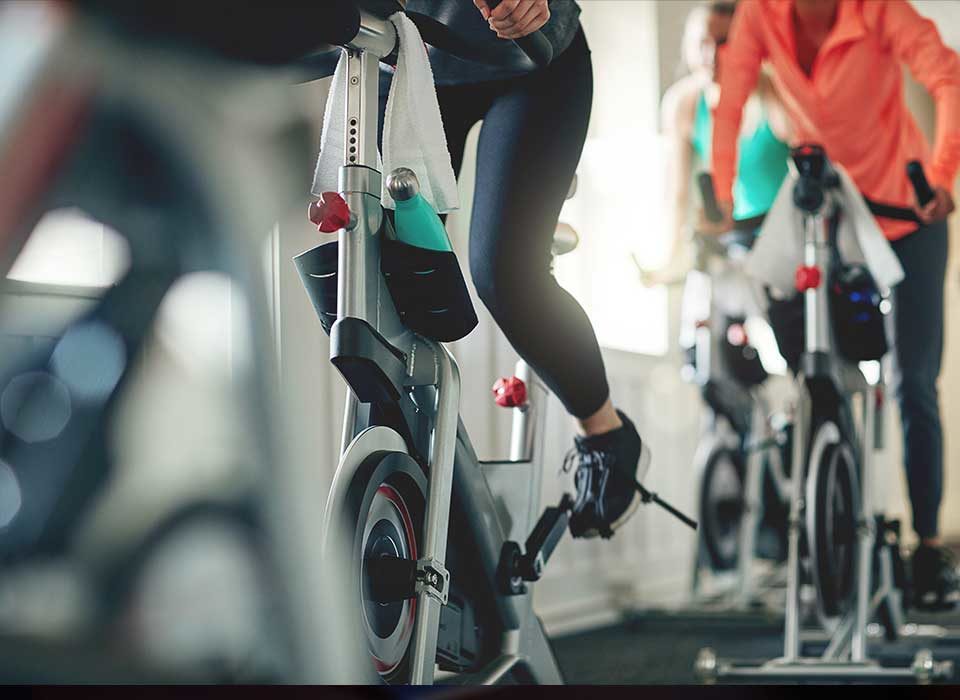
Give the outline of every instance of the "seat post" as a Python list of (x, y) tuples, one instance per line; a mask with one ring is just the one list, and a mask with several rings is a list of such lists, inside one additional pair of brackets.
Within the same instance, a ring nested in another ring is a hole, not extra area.
[(378, 170), (379, 60), (393, 51), (397, 43), (396, 29), (390, 21), (362, 12), (360, 30), (352, 42), (344, 48), (346, 64), (345, 79), (344, 161), (340, 174), (339, 190), (344, 197), (352, 215), (352, 225), (339, 231), (338, 318), (353, 317), (369, 321), (376, 329), (379, 252), (369, 249), (381, 225), (380, 192), (380, 174)]

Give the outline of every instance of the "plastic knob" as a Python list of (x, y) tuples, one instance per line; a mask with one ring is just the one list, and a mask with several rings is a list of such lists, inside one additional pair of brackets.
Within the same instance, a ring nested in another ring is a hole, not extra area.
[(734, 323), (729, 326), (727, 330), (727, 341), (730, 345), (737, 346), (745, 346), (749, 344), (749, 338), (745, 328), (742, 324)]
[(501, 407), (510, 408), (520, 407), (527, 403), (527, 389), (525, 383), (515, 376), (508, 378), (500, 378), (495, 384), (493, 388), (493, 392), (496, 404)]
[(804, 292), (819, 287), (822, 280), (822, 275), (818, 266), (799, 266), (796, 271), (795, 280), (796, 288), (798, 292)]
[(309, 220), (316, 225), (319, 231), (325, 233), (332, 233), (347, 227), (350, 221), (350, 210), (348, 205), (339, 193), (333, 192), (323, 192), (318, 201), (311, 202), (308, 212)]

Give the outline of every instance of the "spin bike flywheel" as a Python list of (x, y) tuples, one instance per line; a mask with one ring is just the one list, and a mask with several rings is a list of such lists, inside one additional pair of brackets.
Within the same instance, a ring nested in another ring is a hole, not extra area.
[(407, 453), (391, 451), (375, 451), (364, 458), (349, 487), (347, 517), (353, 528), (351, 557), (360, 599), (360, 621), (374, 667), (384, 682), (403, 682), (406, 677), (415, 620), (417, 602), (415, 598), (382, 604), (371, 597), (369, 562), (378, 557), (388, 556), (416, 560), (421, 552), (425, 506), (426, 478), (420, 466)]
[(809, 570), (816, 593), (818, 614), (825, 628), (832, 628), (851, 607), (856, 590), (857, 530), (860, 502), (859, 471), (854, 449), (833, 420), (823, 420), (815, 428), (809, 457), (806, 490), (806, 531), (810, 566)]
[(700, 526), (704, 544), (711, 568), (715, 571), (728, 571), (737, 567), (741, 526), (744, 510), (745, 470), (742, 453), (726, 446), (718, 446), (712, 450), (706, 462), (701, 483)]

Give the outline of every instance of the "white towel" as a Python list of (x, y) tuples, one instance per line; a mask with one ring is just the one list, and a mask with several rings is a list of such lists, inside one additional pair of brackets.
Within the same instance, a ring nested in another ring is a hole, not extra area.
[[(784, 181), (772, 206), (765, 218), (759, 237), (745, 264), (745, 269), (748, 275), (787, 296), (794, 292), (796, 268), (804, 262), (802, 215), (793, 203), (792, 194), (797, 175), (792, 172)], [(904, 274), (898, 259), (852, 180), (843, 168), (836, 164), (831, 164), (841, 178), (840, 203), (843, 210), (837, 241), (841, 257), (847, 264), (865, 264), (882, 293), (886, 293), (903, 279)]]
[[(378, 162), (383, 177), (382, 202), (386, 208), (395, 208), (394, 203), (386, 189), (386, 175), (399, 167), (408, 167), (418, 175), (421, 194), (442, 214), (459, 208), (458, 191), (444, 132), (432, 71), (419, 30), (405, 14), (397, 12), (390, 19), (397, 28), (400, 46), (397, 65), (388, 98), (384, 126), (382, 164)], [(345, 125), (346, 61), (342, 56), (336, 70), (327, 100), (319, 155), (312, 188), (314, 194), (337, 190), (339, 169), (345, 162)]]

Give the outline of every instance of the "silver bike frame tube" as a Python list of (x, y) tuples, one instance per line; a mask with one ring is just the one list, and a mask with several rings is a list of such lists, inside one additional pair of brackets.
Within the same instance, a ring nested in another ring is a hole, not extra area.
[(537, 456), (535, 442), (542, 432), (539, 428), (543, 422), (545, 407), (546, 395), (537, 384), (537, 379), (527, 364), (523, 360), (516, 362), (514, 375), (526, 385), (528, 400), (524, 406), (515, 407), (512, 411), (511, 435), (509, 455), (509, 460), (514, 462), (531, 461)]
[(863, 398), (863, 430), (861, 438), (860, 509), (858, 564), (859, 569), (857, 597), (856, 622), (851, 641), (851, 658), (855, 663), (867, 660), (867, 638), (866, 631), (871, 613), (870, 607), (872, 584), (872, 564), (873, 546), (876, 535), (876, 526), (873, 514), (872, 479), (874, 434), (875, 387), (865, 385), (861, 394)]
[[(807, 353), (829, 353), (832, 348), (832, 338), (830, 330), (827, 285), (827, 280), (823, 279), (817, 287), (805, 291), (805, 348)], [(828, 222), (822, 208), (818, 213), (805, 216), (803, 220), (804, 240), (804, 261), (806, 266), (815, 266), (824, 276), (829, 269), (830, 262)]]
[(787, 592), (784, 629), (784, 660), (790, 662), (798, 660), (800, 651), (800, 539), (802, 523), (803, 495), (803, 485), (806, 468), (804, 461), (806, 451), (805, 447), (810, 424), (810, 399), (805, 387), (801, 384), (798, 392), (791, 473), (791, 502), (788, 532), (788, 567)]
[[(422, 559), (444, 565), (446, 551), (460, 399), (460, 377), (458, 367), (446, 348), (437, 343), (430, 342), (437, 358), (438, 370), (436, 417), (430, 456), (429, 488)], [(415, 685), (431, 684), (433, 680), (441, 609), (441, 602), (428, 591), (424, 590), (419, 594), (414, 633), (410, 682)]]
[[(366, 320), (377, 328), (375, 283), (379, 256), (367, 249), (374, 244), (373, 238), (379, 230), (382, 218), (378, 192), (368, 191), (378, 189), (379, 176), (374, 177), (377, 166), (378, 57), (369, 53), (345, 49), (347, 68), (345, 151), (345, 163), (340, 174), (340, 188), (353, 216), (348, 227), (339, 231), (338, 269), (342, 271), (338, 278), (338, 319), (353, 317)], [(362, 179), (369, 180), (363, 184), (355, 182)]]
[[(739, 606), (745, 608), (751, 604), (754, 593), (753, 569), (755, 544), (761, 509), (761, 494), (764, 460), (767, 449), (758, 449), (754, 447), (748, 454), (746, 464), (744, 509), (739, 536), (739, 546), (738, 568), (739, 590), (736, 597)], [(763, 403), (757, 389), (751, 392), (753, 398), (753, 408), (751, 415), (750, 442), (756, 443), (766, 439), (765, 428), (767, 422)]]

